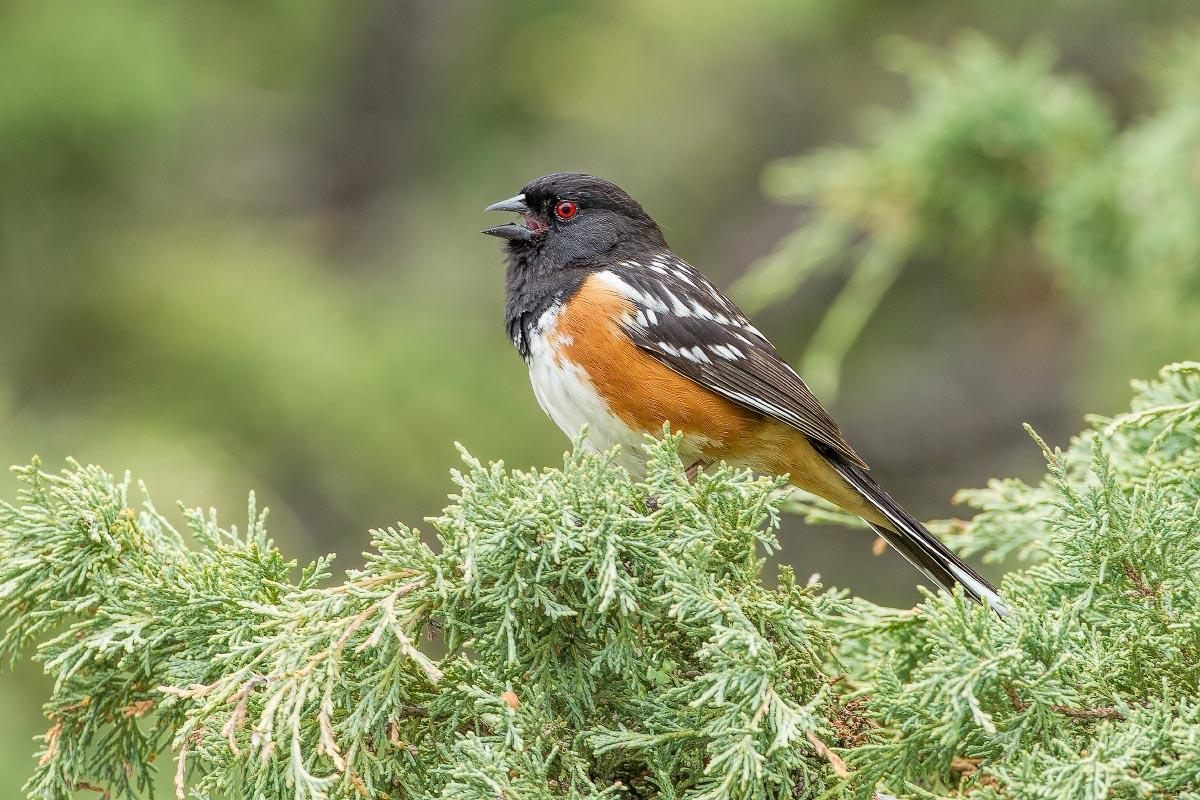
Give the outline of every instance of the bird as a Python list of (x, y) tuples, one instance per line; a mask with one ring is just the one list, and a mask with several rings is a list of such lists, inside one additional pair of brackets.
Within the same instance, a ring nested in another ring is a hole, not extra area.
[(720, 460), (766, 474), (787, 475), (789, 482), (857, 515), (935, 584), (949, 591), (960, 585), (965, 596), (1004, 615), (1006, 608), (997, 590), (898, 503), (868, 473), (868, 466), (802, 379), (741, 310), (705, 276), (670, 249), (658, 224), (628, 193), (612, 182), (588, 174), (563, 172), (535, 178), (513, 197), (488, 205), (484, 211), (515, 213), (521, 219), (481, 231), (506, 241), (505, 324), (508, 337), (528, 367), (533, 392), (543, 411), (570, 437), (586, 428), (585, 446), (603, 452), (620, 445), (617, 461), (636, 474), (643, 470), (645, 434), (661, 434), (665, 426), (682, 436), (679, 447), (689, 476)]

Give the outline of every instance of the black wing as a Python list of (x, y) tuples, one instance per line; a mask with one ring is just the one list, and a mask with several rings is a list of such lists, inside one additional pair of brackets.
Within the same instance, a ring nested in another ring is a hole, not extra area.
[(600, 276), (635, 303), (636, 313), (622, 323), (631, 340), (665, 366), (733, 402), (794, 427), (817, 442), (825, 444), (858, 466), (867, 466), (843, 438), (840, 429), (795, 371), (780, 357), (767, 339), (752, 325), (745, 315), (698, 271), (667, 251), (641, 260), (625, 260)]

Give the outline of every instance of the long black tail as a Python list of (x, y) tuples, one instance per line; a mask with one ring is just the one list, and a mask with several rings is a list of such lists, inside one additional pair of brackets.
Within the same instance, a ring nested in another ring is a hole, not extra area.
[(889, 521), (892, 527), (871, 523), (872, 527), (895, 549), (929, 578), (947, 590), (952, 590), (955, 585), (961, 585), (966, 595), (975, 601), (986, 604), (1002, 616), (1007, 615), (1007, 609), (995, 588), (932, 534), (873, 480), (863, 468), (846, 460), (833, 450), (822, 445), (815, 445), (839, 474)]

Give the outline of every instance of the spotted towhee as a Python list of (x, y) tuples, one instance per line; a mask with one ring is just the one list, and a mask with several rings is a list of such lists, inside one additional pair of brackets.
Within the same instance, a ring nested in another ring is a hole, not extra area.
[(610, 182), (583, 174), (557, 173), (533, 180), (517, 195), (487, 208), (521, 215), (523, 223), (509, 223), (483, 231), (507, 240), (506, 331), (528, 366), (536, 399), (552, 420), (570, 436), (588, 424), (588, 445), (601, 450), (620, 444), (624, 465), (638, 471), (643, 434), (661, 431), (665, 422), (683, 434), (681, 455), (698, 466), (722, 459), (768, 473), (789, 474), (791, 482), (863, 518), (893, 547), (931, 579), (947, 589), (960, 584), (968, 596), (1004, 612), (995, 589), (898, 504), (867, 473), (867, 465), (843, 437), (837, 424), (766, 338), (721, 291), (669, 249), (657, 224), (626, 192)]

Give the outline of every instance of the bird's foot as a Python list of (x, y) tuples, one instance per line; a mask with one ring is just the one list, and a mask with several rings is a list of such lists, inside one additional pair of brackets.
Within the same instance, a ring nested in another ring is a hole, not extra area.
[[(711, 461), (697, 460), (686, 469), (685, 476), (689, 483), (693, 483), (699, 472), (711, 465)], [(647, 509), (652, 512), (657, 510), (659, 506), (658, 498), (652, 495), (647, 498)]]

